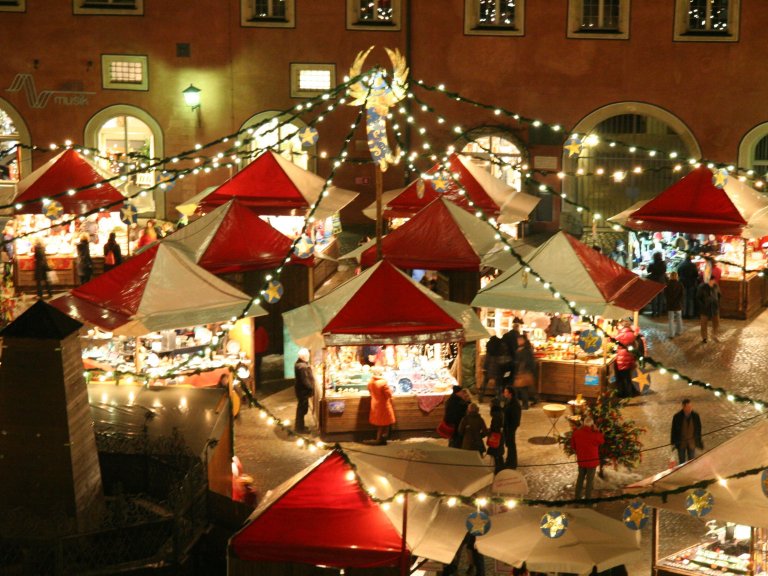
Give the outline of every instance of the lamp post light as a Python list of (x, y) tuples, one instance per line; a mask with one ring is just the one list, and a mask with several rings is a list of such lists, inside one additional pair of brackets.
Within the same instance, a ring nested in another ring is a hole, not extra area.
[(182, 91), (185, 103), (190, 107), (193, 111), (200, 108), (201, 99), (200, 94), (203, 91), (192, 84), (190, 84), (189, 87)]

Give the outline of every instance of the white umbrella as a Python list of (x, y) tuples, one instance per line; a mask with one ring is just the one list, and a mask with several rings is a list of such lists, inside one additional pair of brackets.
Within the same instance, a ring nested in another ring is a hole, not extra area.
[(588, 575), (594, 567), (600, 572), (616, 566), (642, 560), (639, 532), (631, 530), (619, 522), (588, 508), (577, 508), (565, 510), (569, 525), (564, 534), (558, 538), (550, 538), (541, 532), (540, 521), (546, 510), (540, 508), (521, 507), (491, 517), (491, 530), (485, 535), (477, 538), (477, 548), (484, 555), (517, 567), (525, 563), (528, 571), (545, 572), (562, 572)]

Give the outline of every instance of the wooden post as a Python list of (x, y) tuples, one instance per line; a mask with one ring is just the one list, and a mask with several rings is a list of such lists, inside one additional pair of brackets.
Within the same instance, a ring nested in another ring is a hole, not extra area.
[(382, 245), (383, 223), (383, 208), (382, 204), (383, 184), (383, 174), (378, 164), (374, 164), (375, 176), (376, 215), (376, 249), (377, 261), (382, 260)]
[(408, 576), (409, 572), (408, 551), (407, 538), (406, 540), (407, 530), (407, 512), (409, 497), (407, 491), (404, 496), (403, 509), (402, 534), (401, 543), (401, 571), (400, 569), (401, 576)]
[(633, 318), (634, 328), (637, 329), (639, 328), (639, 311), (634, 311), (633, 314)]

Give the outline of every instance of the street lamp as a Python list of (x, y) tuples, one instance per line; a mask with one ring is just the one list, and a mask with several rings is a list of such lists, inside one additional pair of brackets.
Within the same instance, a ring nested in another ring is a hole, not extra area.
[(201, 89), (197, 88), (192, 84), (190, 84), (189, 87), (182, 91), (182, 92), (186, 105), (190, 106), (191, 110), (195, 110), (200, 108), (200, 97)]

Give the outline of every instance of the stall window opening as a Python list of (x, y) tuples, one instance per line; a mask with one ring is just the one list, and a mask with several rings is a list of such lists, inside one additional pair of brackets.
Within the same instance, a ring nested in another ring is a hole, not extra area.
[(14, 122), (8, 114), (0, 108), (0, 180), (5, 181), (17, 181), (20, 179), (19, 174), (19, 168), (20, 150), (16, 147), (19, 143), (19, 133)]

